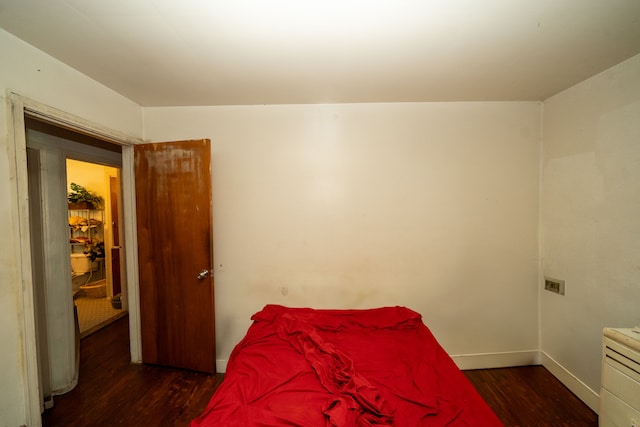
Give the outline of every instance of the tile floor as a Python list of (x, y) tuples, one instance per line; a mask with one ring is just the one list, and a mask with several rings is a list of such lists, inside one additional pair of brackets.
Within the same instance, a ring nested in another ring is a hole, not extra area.
[(75, 303), (77, 307), (80, 335), (80, 339), (88, 335), (124, 316), (127, 312), (122, 309), (114, 309), (111, 303), (111, 299), (107, 297), (101, 298), (91, 298), (80, 296), (75, 299)]

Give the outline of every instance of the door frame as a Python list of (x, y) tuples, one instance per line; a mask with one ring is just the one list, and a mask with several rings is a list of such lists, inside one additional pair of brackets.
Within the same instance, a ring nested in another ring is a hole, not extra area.
[(38, 358), (36, 348), (36, 335), (30, 233), (25, 121), (25, 115), (41, 120), (53, 125), (120, 145), (122, 149), (122, 205), (124, 232), (124, 244), (127, 249), (125, 254), (127, 290), (128, 301), (131, 362), (141, 363), (141, 346), (138, 277), (133, 145), (143, 142), (142, 139), (125, 134), (89, 121), (12, 92), (9, 95), (11, 118), (8, 122), (9, 174), (16, 179), (11, 187), (12, 196), (17, 208), (13, 210), (18, 228), (18, 243), (15, 255), (18, 263), (17, 280), (23, 287), (18, 294), (18, 303), (22, 310), (21, 334), (23, 338), (23, 375), (26, 381), (23, 398), (25, 403), (26, 424), (32, 426), (41, 426), (40, 401), (40, 386), (38, 376)]

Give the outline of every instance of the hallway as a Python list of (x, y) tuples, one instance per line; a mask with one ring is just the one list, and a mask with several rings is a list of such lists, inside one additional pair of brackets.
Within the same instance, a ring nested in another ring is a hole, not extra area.
[(78, 309), (78, 317), (80, 336), (81, 339), (93, 333), (126, 315), (126, 311), (122, 309), (117, 309), (113, 307), (110, 298), (106, 297), (100, 298), (91, 298), (80, 296), (75, 299), (74, 302)]

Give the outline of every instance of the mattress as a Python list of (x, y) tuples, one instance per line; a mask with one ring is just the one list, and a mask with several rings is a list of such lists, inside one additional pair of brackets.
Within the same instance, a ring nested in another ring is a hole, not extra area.
[(489, 427), (502, 425), (423, 322), (420, 314), (404, 307), (388, 307), (360, 310), (321, 310), (268, 305), (252, 316), (253, 322), (242, 340), (234, 349), (229, 359), (224, 379), (202, 414), (191, 423), (191, 427), (224, 426), (477, 426)]

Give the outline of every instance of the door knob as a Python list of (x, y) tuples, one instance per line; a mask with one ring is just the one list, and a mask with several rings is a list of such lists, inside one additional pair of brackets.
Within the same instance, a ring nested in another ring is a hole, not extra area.
[(209, 272), (207, 269), (203, 269), (197, 276), (198, 281), (199, 280), (202, 280), (209, 276)]

